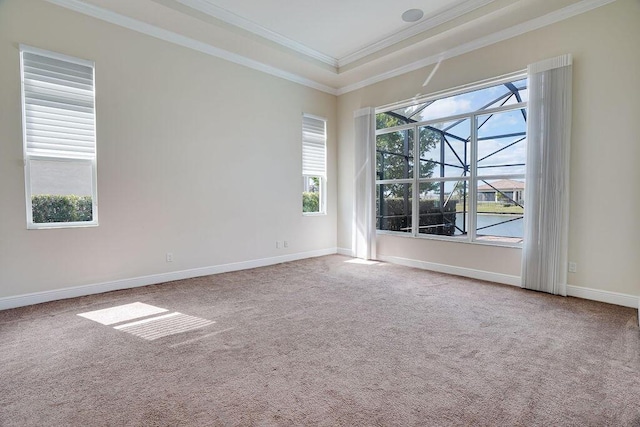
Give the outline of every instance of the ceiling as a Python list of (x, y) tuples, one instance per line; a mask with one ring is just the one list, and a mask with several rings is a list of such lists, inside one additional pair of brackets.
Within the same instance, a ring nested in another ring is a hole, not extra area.
[[(609, 0), (292, 0), (123, 0), (46, 0), (52, 3), (146, 34), (334, 94), (341, 94), (410, 71), (549, 25), (614, 1)], [(420, 9), (425, 13), (421, 20), (410, 23), (404, 22), (401, 17), (407, 9)]]
[(334, 62), (339, 61), (354, 55), (373, 44), (391, 37), (399, 36), (417, 24), (404, 22), (400, 16), (404, 11), (419, 7), (424, 13), (424, 21), (441, 16), (456, 17), (494, 0), (435, 0), (427, 1), (405, 0), (383, 1), (357, 0), (291, 1), (285, 0), (249, 1), (225, 0), (176, 0), (180, 3), (227, 21), (268, 38), (272, 35), (302, 48), (310, 49)]

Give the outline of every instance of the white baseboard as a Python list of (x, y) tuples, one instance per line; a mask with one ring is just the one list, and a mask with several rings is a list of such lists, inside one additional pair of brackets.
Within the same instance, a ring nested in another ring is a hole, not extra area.
[[(47, 291), (0, 298), (0, 310), (25, 306), (57, 300), (77, 297), (162, 283), (166, 282), (254, 268), (303, 259), (334, 254), (353, 256), (352, 250), (344, 248), (329, 248), (327, 249), (279, 256), (179, 271), (152, 275)], [(377, 258), (381, 261), (422, 269), (515, 286), (520, 286), (520, 277), (485, 271), (391, 256), (381, 255)], [(567, 285), (567, 295), (574, 297), (639, 309), (639, 325), (640, 323), (640, 297), (632, 295), (570, 285)]]
[(448, 265), (410, 259), (392, 256), (382, 255), (378, 255), (377, 259), (381, 261), (422, 269), (444, 273), (504, 284), (520, 287), (520, 277), (498, 273), (491, 272)]
[[(428, 262), (391, 256), (379, 255), (378, 258), (381, 261), (422, 269), (455, 275), (521, 287), (521, 277), (460, 267)], [(567, 285), (567, 295), (573, 297), (585, 299), (639, 309), (639, 325), (640, 323), (640, 297), (632, 295), (570, 285)]]
[(634, 308), (639, 308), (639, 297), (631, 295), (595, 289), (582, 287), (571, 285), (567, 285), (567, 296), (569, 296), (591, 300), (617, 305)]
[(338, 252), (337, 248), (326, 249), (292, 254), (213, 266), (185, 270), (106, 282), (59, 289), (47, 291), (0, 298), (0, 310), (8, 309), (52, 301), (89, 295), (162, 283), (166, 282), (248, 269), (260, 267), (298, 260), (334, 254)]
[(355, 256), (355, 252), (351, 249), (347, 248), (337, 248), (337, 252), (338, 254), (348, 256), (353, 257)]

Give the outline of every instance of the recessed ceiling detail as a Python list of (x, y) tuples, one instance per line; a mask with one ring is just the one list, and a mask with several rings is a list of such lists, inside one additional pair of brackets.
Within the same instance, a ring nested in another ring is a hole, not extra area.
[[(306, 2), (293, 2), (286, 0), (251, 1), (223, 0), (174, 0), (184, 5), (305, 55), (335, 67), (342, 67), (423, 32), (471, 12), (497, 0), (432, 0), (426, 3), (422, 9), (410, 9), (406, 11), (414, 19), (411, 26), (392, 18), (416, 2), (412, 0), (381, 1), (357, 0), (346, 2), (342, 0), (327, 0), (310, 4)], [(416, 12), (421, 12), (422, 16), (415, 20)], [(423, 22), (416, 22), (425, 16)]]
[[(135, 0), (45, 0), (53, 4), (193, 50), (335, 95), (340, 95), (532, 31), (611, 3), (616, 0), (503, 0), (362, 0), (328, 0), (321, 2), (293, 2), (286, 0)], [(404, 11), (419, 8), (424, 12), (424, 17), (413, 23), (406, 23), (399, 18)]]

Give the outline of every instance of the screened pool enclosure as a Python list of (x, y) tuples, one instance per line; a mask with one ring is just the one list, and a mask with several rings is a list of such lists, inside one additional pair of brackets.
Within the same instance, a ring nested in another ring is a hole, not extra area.
[(376, 110), (376, 213), (377, 229), (383, 232), (417, 236), (429, 235), (468, 241), (493, 241), (510, 244), (522, 242), (523, 228), (526, 154), (527, 98), (527, 80), (523, 76), (505, 81), (497, 81), (490, 85), (461, 93), (455, 93)]

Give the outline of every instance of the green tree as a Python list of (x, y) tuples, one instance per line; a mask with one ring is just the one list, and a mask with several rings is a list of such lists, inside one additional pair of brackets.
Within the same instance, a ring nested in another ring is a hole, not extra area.
[(315, 192), (303, 192), (303, 212), (310, 213), (319, 212), (319, 193)]
[(307, 181), (307, 191), (303, 191), (303, 212), (309, 213), (318, 212), (320, 211), (320, 177), (309, 177), (304, 179), (308, 180)]
[(71, 222), (79, 222), (90, 221), (93, 219), (92, 208), (92, 200), (91, 196), (62, 195), (32, 195), (32, 217), (34, 223)]
[[(414, 177), (414, 173), (419, 173), (419, 178), (432, 178), (438, 164), (426, 159), (430, 157), (439, 158), (427, 155), (437, 147), (443, 135), (437, 129), (422, 127), (418, 129), (417, 145), (416, 142), (415, 129), (407, 129), (378, 135), (376, 139), (376, 178), (381, 180), (410, 179)], [(388, 230), (405, 231), (411, 228), (412, 197), (411, 184), (399, 183), (382, 185), (378, 186), (377, 204), (378, 228)], [(391, 114), (382, 113), (376, 115), (376, 129), (387, 129), (406, 124), (412, 122)], [(438, 187), (437, 183), (421, 183), (419, 191), (430, 191)], [(420, 225), (427, 224), (430, 220), (428, 213), (419, 217)], [(421, 202), (421, 213), (426, 206), (427, 202)]]
[[(408, 179), (412, 178), (417, 165), (420, 178), (428, 178), (432, 177), (437, 164), (433, 162), (426, 161), (427, 153), (435, 149), (441, 137), (441, 133), (434, 129), (423, 127), (419, 129), (418, 144), (418, 156), (414, 155), (416, 149), (414, 142), (416, 132), (412, 129), (403, 130), (376, 136), (376, 169), (377, 179)], [(376, 114), (377, 129), (384, 129), (407, 124), (400, 118), (384, 113)], [(405, 197), (408, 185), (387, 185), (384, 192), (386, 197)], [(435, 188), (435, 184), (430, 186), (423, 185), (421, 189), (430, 189)]]

